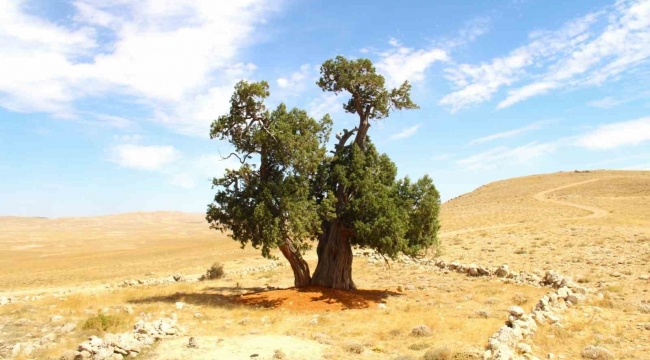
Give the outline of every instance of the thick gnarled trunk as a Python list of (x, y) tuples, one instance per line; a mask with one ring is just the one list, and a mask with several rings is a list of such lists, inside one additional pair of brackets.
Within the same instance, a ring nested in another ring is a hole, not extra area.
[(318, 256), (318, 263), (312, 279), (312, 284), (315, 285), (344, 290), (357, 289), (352, 279), (352, 265), (353, 257), (351, 245), (348, 240), (350, 235), (348, 231), (339, 225), (338, 220), (333, 220), (320, 239), (317, 250)]
[(295, 287), (301, 287), (310, 285), (311, 281), (309, 266), (291, 240), (286, 239), (284, 243), (279, 248), (283, 255), (289, 262), (294, 274), (294, 283)]

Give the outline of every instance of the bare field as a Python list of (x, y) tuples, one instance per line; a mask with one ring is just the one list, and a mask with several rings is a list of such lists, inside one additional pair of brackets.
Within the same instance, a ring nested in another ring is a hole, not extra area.
[(131, 277), (140, 277), (149, 272), (164, 276), (176, 273), (201, 273), (213, 262), (255, 257), (261, 258), (257, 252), (249, 248), (242, 250), (238, 244), (219, 232), (209, 229), (203, 214), (191, 214), (171, 212), (134, 213), (87, 218), (63, 218), (59, 219), (0, 217), (0, 290), (5, 291), (64, 287), (72, 285), (107, 283)]
[[(118, 282), (128, 278), (144, 278), (147, 272), (162, 277), (174, 274), (200, 274), (215, 261), (223, 262), (227, 271), (268, 263), (253, 249), (241, 250), (236, 242), (207, 227), (201, 214), (161, 212), (69, 219), (0, 218), (0, 295), (44, 294), (43, 299), (0, 306), (0, 346), (37, 338), (55, 329), (50, 317), (59, 316), (77, 325), (77, 330), (58, 338), (53, 345), (36, 353), (36, 358), (54, 358), (96, 332), (82, 329), (87, 318), (101, 312), (122, 318), (111, 332), (127, 331), (142, 313), (160, 316), (177, 312), (180, 321), (202, 345), (199, 349), (187, 349), (187, 336), (164, 342), (142, 356), (148, 359), (222, 358), (247, 359), (254, 352), (262, 359), (271, 359), (275, 350), (281, 350), (293, 359), (324, 358), (419, 359), (429, 350), (447, 351), (459, 360), (483, 353), (488, 339), (504, 322), (509, 305), (521, 305), (528, 312), (549, 289), (504, 283), (492, 278), (473, 278), (453, 273), (432, 272), (417, 266), (374, 264), (356, 256), (353, 275), (359, 288), (378, 291), (371, 297), (342, 297), (329, 294), (297, 293), (287, 290), (267, 293), (262, 301), (254, 295), (239, 301), (239, 295), (254, 293), (271, 285), (288, 289), (293, 281), (288, 267), (206, 282), (105, 289), (102, 284)], [(442, 259), (491, 266), (507, 264), (513, 269), (539, 273), (555, 270), (594, 290), (590, 301), (567, 310), (561, 327), (542, 325), (531, 343), (534, 356), (547, 359), (549, 352), (567, 359), (580, 359), (582, 349), (588, 345), (603, 345), (620, 359), (650, 359), (650, 331), (638, 326), (650, 320), (650, 226), (650, 172), (598, 171), (539, 175), (494, 182), (442, 205)], [(424, 324), (433, 330), (434, 336), (419, 338), (411, 335), (411, 328)], [(81, 291), (48, 297), (54, 291), (77, 289)], [(312, 269), (316, 265), (313, 252), (306, 255)], [(242, 352), (227, 358), (224, 354), (235, 348)], [(305, 357), (301, 349), (310, 349), (312, 357)], [(131, 315), (123, 311), (129, 306), (136, 311)], [(178, 301), (186, 305), (181, 309), (175, 308)], [(410, 291), (396, 291), (409, 285)]]

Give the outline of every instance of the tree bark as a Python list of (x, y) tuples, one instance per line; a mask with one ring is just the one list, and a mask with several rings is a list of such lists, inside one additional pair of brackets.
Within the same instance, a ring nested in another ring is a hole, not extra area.
[(300, 287), (310, 285), (311, 281), (309, 266), (293, 243), (290, 239), (285, 239), (285, 242), (279, 248), (283, 255), (289, 262), (293, 271), (294, 275), (294, 287)]
[(312, 284), (337, 289), (348, 290), (357, 289), (352, 279), (352, 264), (353, 258), (351, 245), (348, 240), (350, 235), (348, 231), (341, 226), (338, 220), (333, 220), (326, 229), (322, 235), (317, 248), (318, 259), (318, 263), (312, 278)]

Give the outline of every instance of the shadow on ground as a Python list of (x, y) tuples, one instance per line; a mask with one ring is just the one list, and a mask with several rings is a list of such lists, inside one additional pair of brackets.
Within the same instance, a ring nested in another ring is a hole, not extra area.
[[(310, 286), (310, 287), (273, 290), (252, 291), (241, 295), (237, 294), (228, 295), (212, 292), (221, 288), (206, 288), (204, 293), (197, 293), (179, 292), (168, 295), (150, 297), (128, 301), (133, 304), (154, 303), (160, 302), (171, 303), (182, 302), (193, 305), (229, 308), (236, 306), (242, 306), (260, 308), (269, 308), (273, 309), (280, 308), (296, 311), (326, 311), (362, 309), (378, 305), (390, 297), (403, 296), (403, 294), (384, 290), (354, 290), (346, 291), (327, 288)], [(221, 290), (234, 290), (234, 288), (225, 288)]]
[(276, 308), (283, 308), (296, 311), (339, 310), (362, 309), (371, 307), (383, 302), (388, 298), (394, 296), (401, 296), (402, 294), (385, 290), (354, 290), (346, 291), (320, 287), (311, 286), (302, 288), (292, 288), (251, 293), (239, 296), (235, 300), (238, 304)]

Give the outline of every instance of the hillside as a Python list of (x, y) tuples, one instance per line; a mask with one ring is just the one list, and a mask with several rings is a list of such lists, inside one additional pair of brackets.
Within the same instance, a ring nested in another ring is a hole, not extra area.
[[(356, 251), (354, 278), (361, 290), (349, 294), (318, 289), (292, 290), (292, 272), (287, 266), (261, 258), (255, 249), (240, 249), (238, 244), (208, 227), (202, 215), (167, 212), (122, 214), (102, 217), (49, 219), (9, 217), (0, 218), (0, 294), (12, 300), (0, 310), (0, 358), (9, 356), (17, 344), (36, 353), (38, 358), (58, 358), (65, 349), (73, 349), (90, 335), (102, 335), (86, 323), (99, 312), (118, 319), (106, 331), (127, 332), (136, 321), (175, 315), (190, 333), (169, 339), (143, 354), (145, 359), (216, 358), (247, 359), (254, 355), (270, 360), (280, 349), (292, 359), (347, 359), (360, 356), (371, 359), (420, 359), (426, 351), (454, 354), (454, 359), (482, 358), (488, 338), (502, 327), (510, 305), (520, 305), (525, 313), (532, 312), (541, 297), (554, 291), (540, 281), (548, 270), (567, 275), (587, 291), (586, 300), (562, 311), (555, 323), (540, 323), (535, 337), (524, 340), (536, 358), (579, 359), (585, 346), (598, 344), (622, 359), (644, 359), (650, 350), (647, 342), (650, 320), (650, 172), (598, 171), (537, 175), (494, 182), (443, 204), (440, 257), (386, 262), (365, 250)], [(223, 262), (227, 275), (222, 279), (196, 283), (196, 277), (215, 261)], [(477, 265), (492, 275), (482, 277), (468, 276), (469, 272), (451, 267), (452, 262)], [(506, 263), (512, 271), (507, 279), (496, 277), (495, 269)], [(423, 325), (433, 330), (435, 336), (419, 337), (412, 333)], [(305, 255), (313, 270), (315, 258), (313, 251)], [(188, 349), (189, 336), (201, 346)], [(528, 283), (518, 280), (523, 276), (538, 279)], [(177, 282), (171, 274), (183, 275)]]

